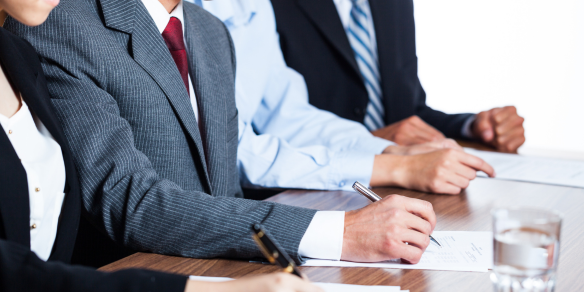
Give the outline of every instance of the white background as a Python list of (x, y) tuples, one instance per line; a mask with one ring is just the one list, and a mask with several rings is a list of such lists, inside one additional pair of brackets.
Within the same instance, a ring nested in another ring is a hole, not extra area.
[(522, 116), (526, 118), (525, 124), (527, 140), (519, 153), (540, 155), (550, 150), (559, 153), (584, 156), (584, 0), (415, 0), (415, 12), (417, 31), (417, 52), (419, 59), (419, 76), (427, 94), (428, 106), (450, 113), (465, 112), (477, 112), (499, 106), (515, 105)]

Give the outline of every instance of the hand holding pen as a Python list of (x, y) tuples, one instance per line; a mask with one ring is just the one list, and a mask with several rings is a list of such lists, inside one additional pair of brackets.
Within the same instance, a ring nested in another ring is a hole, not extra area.
[[(357, 180), (353, 185), (353, 189), (359, 193), (366, 197), (372, 202), (376, 202), (381, 200), (382, 198), (368, 188), (359, 182)], [(441, 245), (437, 240), (432, 237), (432, 235), (429, 235), (430, 241), (441, 247)]]
[(436, 217), (431, 204), (429, 202), (397, 195), (391, 195), (360, 209), (346, 212), (341, 259), (350, 261), (365, 262), (376, 262), (399, 258), (413, 264), (418, 263), (423, 253), (430, 242), (430, 235), (436, 225)]

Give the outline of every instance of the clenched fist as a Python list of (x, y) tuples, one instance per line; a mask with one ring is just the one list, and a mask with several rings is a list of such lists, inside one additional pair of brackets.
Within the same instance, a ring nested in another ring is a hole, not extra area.
[(524, 118), (518, 115), (516, 108), (513, 105), (501, 108), (496, 108), (477, 114), (476, 119), (472, 126), (473, 137), (481, 141), (486, 144), (493, 146), (499, 151), (513, 153), (525, 142), (525, 131), (523, 126)]

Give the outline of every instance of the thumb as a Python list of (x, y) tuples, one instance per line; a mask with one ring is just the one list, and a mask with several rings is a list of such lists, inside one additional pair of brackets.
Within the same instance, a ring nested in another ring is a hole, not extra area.
[(494, 138), (494, 133), (493, 126), (491, 120), (491, 115), (489, 112), (486, 112), (482, 113), (477, 116), (476, 125), (476, 132), (481, 139), (486, 142), (491, 142)]

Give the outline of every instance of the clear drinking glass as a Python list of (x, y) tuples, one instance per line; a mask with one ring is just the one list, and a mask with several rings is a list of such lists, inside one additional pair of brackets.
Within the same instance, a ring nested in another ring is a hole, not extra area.
[(492, 209), (494, 244), (494, 266), (491, 279), (497, 292), (543, 292), (554, 291), (555, 287), (560, 245), (559, 245), (562, 216), (557, 211), (524, 208), (508, 209)]

